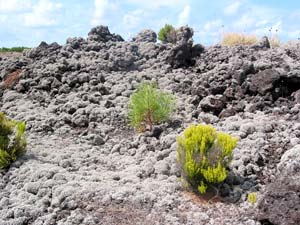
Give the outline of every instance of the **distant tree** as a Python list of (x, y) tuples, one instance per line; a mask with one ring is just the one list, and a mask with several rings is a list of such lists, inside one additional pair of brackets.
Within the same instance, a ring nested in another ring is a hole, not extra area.
[(161, 28), (158, 34), (158, 40), (159, 40), (165, 43), (176, 43), (176, 32), (175, 28), (171, 25), (170, 24), (166, 24), (163, 28)]
[(1, 49), (0, 47), (0, 52), (22, 52), (27, 49), (31, 49), (27, 47), (14, 47), (10, 48), (2, 47)]

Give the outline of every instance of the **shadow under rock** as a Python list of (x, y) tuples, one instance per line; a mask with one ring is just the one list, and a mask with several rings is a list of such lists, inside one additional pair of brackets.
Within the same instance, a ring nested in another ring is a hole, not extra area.
[(235, 203), (239, 202), (242, 196), (251, 192), (255, 192), (258, 191), (257, 182), (256, 180), (240, 176), (230, 171), (225, 181), (219, 184), (210, 187), (209, 186), (207, 191), (204, 195), (200, 195), (200, 199), (207, 202), (218, 202), (220, 201), (224, 203)]
[(219, 193), (221, 201), (230, 203), (234, 203), (238, 202), (241, 198), (243, 194), (245, 194), (258, 191), (258, 185), (257, 187), (258, 182), (255, 180), (250, 178), (246, 178), (234, 173), (234, 172), (230, 171), (226, 179), (223, 183), (218, 186)]

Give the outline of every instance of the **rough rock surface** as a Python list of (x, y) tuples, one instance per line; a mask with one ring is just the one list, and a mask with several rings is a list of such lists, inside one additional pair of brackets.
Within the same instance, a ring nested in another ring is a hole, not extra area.
[(285, 152), (281, 158), (280, 162), (278, 165), (278, 170), (279, 174), (274, 181), (266, 187), (266, 192), (259, 205), (259, 215), (258, 217), (261, 221), (270, 222), (274, 224), (288, 224), (293, 225), (300, 224), (300, 216), (299, 212), (300, 208), (300, 145), (296, 145), (291, 149)]
[(133, 38), (133, 41), (138, 42), (152, 42), (156, 43), (157, 39), (157, 35), (156, 34), (153, 30), (148, 29), (144, 29), (146, 30), (143, 30), (137, 34), (137, 36)]
[(124, 39), (119, 35), (111, 34), (107, 26), (98, 26), (91, 29), (91, 30), (88, 34), (88, 41), (104, 42), (113, 41), (124, 41)]
[[(36, 225), (57, 224), (214, 224), (260, 225), (259, 219), (255, 216), (258, 210), (270, 207), (269, 213), (263, 214), (261, 218), (275, 224), (286, 225), (286, 221), (273, 219), (274, 211), (269, 204), (255, 206), (248, 203), (246, 199), (249, 192), (256, 192), (259, 199), (272, 198), (265, 190), (275, 181), (281, 166), (288, 162), (284, 154), (300, 143), (300, 104), (299, 100), (300, 76), (300, 44), (296, 43), (275, 48), (232, 47), (212, 46), (204, 49), (201, 45), (192, 45), (190, 28), (182, 27), (181, 42), (174, 44), (156, 44), (152, 32), (145, 32), (133, 41), (124, 41), (120, 36), (110, 33), (108, 28), (100, 26), (93, 29), (87, 38), (69, 38), (65, 45), (43, 43), (18, 57), (0, 57), (1, 92), (0, 110), (17, 120), (25, 120), (27, 124), (28, 152), (8, 169), (0, 172), (0, 225), (32, 224)], [(180, 172), (176, 163), (176, 138), (190, 123), (207, 123), (240, 138), (235, 151), (228, 178), (219, 188), (222, 201), (207, 202), (184, 190), (180, 183)], [(128, 127), (127, 116), (127, 104), (137, 85), (144, 80), (157, 82), (160, 88), (173, 93), (177, 100), (177, 110), (169, 121), (157, 126), (153, 131), (138, 134)], [(296, 193), (300, 182), (288, 183), (291, 176), (283, 173), (283, 182), (284, 193)], [(293, 206), (282, 202), (284, 198), (276, 198), (276, 203), (286, 206), (290, 216), (289, 223), (298, 222)], [(4, 88), (8, 78), (13, 82), (10, 88)], [(292, 166), (293, 170), (293, 177), (298, 177), (299, 170)], [(19, 79), (12, 79), (16, 70), (20, 70)]]

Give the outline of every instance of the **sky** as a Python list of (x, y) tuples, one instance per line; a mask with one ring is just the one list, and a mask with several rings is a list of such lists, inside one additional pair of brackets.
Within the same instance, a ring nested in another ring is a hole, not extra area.
[(218, 43), (226, 32), (239, 32), (261, 36), (278, 36), (282, 41), (293, 40), (300, 38), (300, 0), (208, 0), (102, 0), (0, 0), (0, 47), (26, 46), (31, 47), (37, 46), (42, 41), (64, 44), (68, 37), (86, 37), (91, 28), (98, 25), (106, 25), (112, 33), (120, 34), (125, 40), (129, 40), (142, 30), (148, 28), (156, 32), (167, 23), (177, 27), (188, 25), (194, 29), (194, 42), (209, 45)]

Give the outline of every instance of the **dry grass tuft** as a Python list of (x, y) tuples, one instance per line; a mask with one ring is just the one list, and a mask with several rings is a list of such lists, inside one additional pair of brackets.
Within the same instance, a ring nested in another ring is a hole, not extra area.
[(274, 36), (269, 39), (269, 40), (271, 48), (273, 48), (280, 47), (281, 43), (280, 39), (278, 38), (280, 37)]
[(17, 70), (9, 74), (4, 81), (4, 88), (7, 89), (8, 89), (14, 86), (19, 80), (20, 79), (22, 70), (21, 69), (17, 69)]
[(249, 45), (256, 44), (258, 41), (257, 36), (248, 34), (245, 34), (232, 32), (230, 33), (225, 33), (221, 42), (222, 45), (227, 46), (234, 46), (245, 45)]

